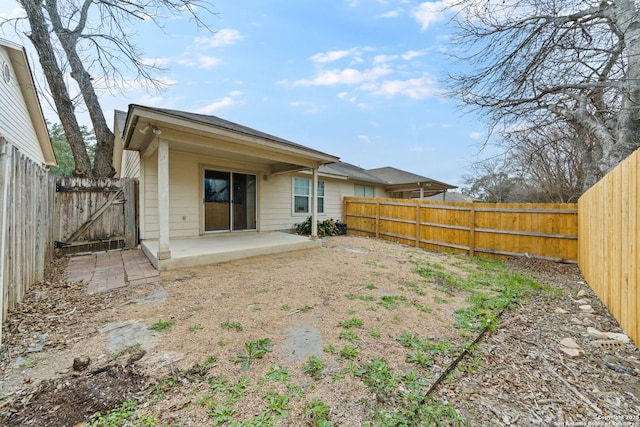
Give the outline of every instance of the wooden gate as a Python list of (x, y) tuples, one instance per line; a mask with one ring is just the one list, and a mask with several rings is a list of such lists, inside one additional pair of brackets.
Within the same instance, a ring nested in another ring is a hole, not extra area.
[(64, 253), (71, 253), (124, 248), (134, 248), (138, 245), (136, 208), (137, 204), (137, 181), (129, 179), (98, 179), (76, 178), (58, 178), (56, 186), (55, 248)]

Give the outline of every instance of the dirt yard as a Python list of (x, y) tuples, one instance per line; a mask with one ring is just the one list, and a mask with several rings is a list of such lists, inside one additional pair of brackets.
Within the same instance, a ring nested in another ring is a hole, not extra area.
[[(4, 325), (1, 356), (0, 426), (68, 426), (89, 425), (193, 426), (208, 425), (260, 426), (461, 425), (546, 425), (640, 425), (640, 351), (622, 335), (620, 328), (582, 279), (577, 266), (524, 259), (492, 264), (454, 255), (428, 252), (390, 242), (349, 236), (326, 238), (322, 249), (255, 258), (213, 266), (162, 273), (161, 282), (89, 296), (83, 284), (63, 281), (64, 258), (53, 264), (46, 282), (33, 287), (24, 301)], [(567, 339), (571, 338), (580, 349), (567, 350)], [(459, 357), (478, 336), (478, 344)]]

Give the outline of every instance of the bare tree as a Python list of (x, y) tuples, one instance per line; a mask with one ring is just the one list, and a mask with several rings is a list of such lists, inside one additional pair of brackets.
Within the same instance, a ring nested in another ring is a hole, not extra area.
[(507, 169), (504, 161), (496, 157), (482, 161), (476, 162), (469, 168), (470, 172), (462, 177), (465, 185), (462, 189), (462, 193), (480, 201), (498, 203), (537, 202), (537, 195), (535, 191), (522, 177), (511, 175)]
[(527, 197), (528, 201), (534, 201), (550, 203), (575, 203), (583, 192), (585, 176), (582, 158), (579, 152), (574, 130), (567, 123), (556, 123), (543, 126), (538, 126), (512, 132), (506, 138), (506, 143), (511, 148), (505, 165), (512, 175), (518, 177), (523, 181), (528, 183), (531, 192)]
[(54, 103), (73, 155), (75, 163), (74, 176), (92, 176), (91, 165), (81, 130), (76, 118), (74, 104), (69, 94), (62, 71), (59, 65), (55, 50), (50, 36), (45, 16), (41, 7), (36, 1), (20, 0), (22, 5), (26, 12), (31, 32), (28, 36), (35, 48), (46, 79), (53, 96)]
[(640, 146), (640, 14), (637, 0), (465, 0), (455, 3), (457, 31), (452, 44), (454, 55), (465, 62), (462, 71), (451, 76), (451, 88), (469, 107), (478, 109), (488, 117), (491, 130), (506, 134), (539, 117), (541, 126), (557, 121), (569, 124), (584, 168), (584, 188), (588, 188), (611, 169)]
[[(197, 25), (210, 31), (203, 18), (213, 14), (209, 8), (209, 0), (18, 0), (26, 12), (30, 30), (29, 37), (36, 49), (76, 163), (75, 175), (102, 177), (111, 177), (115, 172), (112, 166), (114, 136), (106, 122), (99, 100), (98, 89), (123, 89), (130, 80), (141, 81), (156, 89), (163, 85), (153, 77), (158, 68), (143, 61), (142, 52), (136, 47), (133, 36), (137, 22), (150, 21), (160, 26), (165, 13), (175, 15), (187, 13)], [(88, 157), (80, 129), (74, 116), (75, 110), (61, 68), (61, 63), (68, 64), (91, 120), (96, 138), (96, 147), (93, 170), (88, 167)], [(134, 72), (134, 77), (128, 78), (128, 72)]]

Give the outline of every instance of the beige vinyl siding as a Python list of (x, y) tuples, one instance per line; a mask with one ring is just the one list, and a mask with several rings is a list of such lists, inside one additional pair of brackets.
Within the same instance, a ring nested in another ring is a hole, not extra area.
[(293, 228), (293, 225), (303, 221), (305, 217), (293, 217), (292, 212), (293, 194), (292, 174), (280, 174), (278, 175), (268, 175), (266, 181), (264, 178), (260, 180), (259, 205), (259, 224), (260, 230), (265, 231), (287, 230)]
[(43, 164), (45, 160), (23, 96), (16, 77), (16, 71), (8, 56), (6, 48), (0, 45), (0, 68), (4, 63), (8, 64), (11, 72), (11, 77), (8, 83), (2, 78), (0, 78), (0, 134), (10, 143), (18, 148), (19, 150), (36, 163)]
[[(269, 176), (267, 181), (262, 181), (262, 191), (260, 200), (261, 222), (261, 230), (265, 231), (288, 230), (293, 229), (295, 225), (304, 221), (310, 214), (293, 215), (293, 177), (311, 179), (310, 174), (286, 174)], [(325, 212), (317, 214), (319, 220), (332, 219), (344, 222), (343, 213), (343, 197), (353, 197), (355, 193), (355, 187), (353, 181), (332, 178), (320, 176), (319, 181), (325, 181)], [(383, 187), (376, 187), (376, 194), (385, 194)]]
[[(173, 151), (169, 149), (169, 202), (170, 206), (169, 221), (170, 238), (188, 238), (200, 236), (202, 232), (203, 199), (202, 188), (202, 172), (205, 168), (215, 170), (239, 172), (257, 175), (258, 183), (258, 205), (260, 201), (260, 189), (262, 185), (261, 172), (255, 165), (242, 164)], [(158, 239), (157, 190), (157, 152), (147, 158), (143, 159), (144, 165), (144, 185), (141, 185), (141, 192), (144, 192), (144, 207), (140, 210), (143, 217), (141, 224), (141, 239)], [(258, 225), (260, 214), (258, 210)]]
[[(170, 202), (169, 222), (170, 238), (185, 238), (198, 236), (200, 228), (199, 223), (200, 214), (199, 209), (200, 205), (199, 190), (199, 173), (197, 165), (197, 159), (180, 153), (170, 151), (169, 172), (169, 194)], [(157, 152), (145, 159), (144, 207), (144, 238), (149, 239), (158, 238), (158, 217), (157, 210), (158, 204), (157, 181)]]
[(134, 178), (138, 179), (141, 175), (140, 166), (140, 153), (136, 151), (127, 150), (123, 150), (122, 159), (122, 167), (121, 178)]

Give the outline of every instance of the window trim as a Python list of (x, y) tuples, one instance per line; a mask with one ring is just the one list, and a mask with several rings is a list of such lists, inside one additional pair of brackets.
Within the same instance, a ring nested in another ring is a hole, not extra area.
[[(310, 193), (313, 193), (312, 183), (310, 178), (300, 177), (293, 177), (292, 182), (292, 216), (307, 216), (311, 215), (312, 208), (313, 208), (311, 204), (313, 196), (312, 194), (304, 195), (306, 194), (296, 194), (296, 180), (304, 180), (309, 182), (309, 189)], [(322, 199), (323, 203), (322, 202), (323, 211), (320, 210), (320, 206), (318, 203), (318, 215), (324, 215), (326, 210), (326, 182), (322, 180), (318, 180), (318, 190), (320, 190), (320, 187), (322, 185), (324, 194), (320, 195), (320, 191), (318, 193), (318, 199)], [(308, 203), (309, 210), (305, 212), (296, 211), (296, 197), (307, 197), (309, 204)]]
[[(366, 185), (362, 184), (354, 184), (354, 193), (355, 197), (375, 197), (375, 186)], [(357, 190), (358, 187), (362, 187), (364, 195), (363, 196), (359, 196), (356, 194)], [(366, 195), (367, 189), (371, 189), (373, 194), (374, 195), (368, 196)]]

